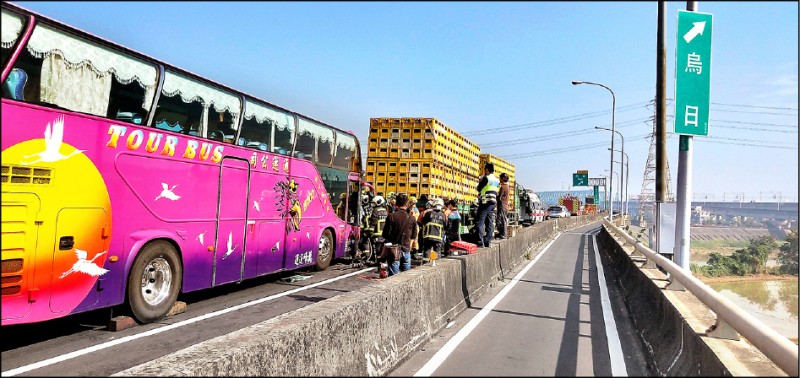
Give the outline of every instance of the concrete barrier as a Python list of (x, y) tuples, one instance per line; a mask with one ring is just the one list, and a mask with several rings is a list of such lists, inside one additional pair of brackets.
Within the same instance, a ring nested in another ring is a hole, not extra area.
[(236, 376), (247, 375), (270, 376), (380, 376), (386, 374), (444, 327), (453, 318), (469, 306), (515, 267), (528, 258), (533, 258), (556, 233), (600, 220), (599, 214), (542, 222), (521, 230), (516, 236), (470, 255), (449, 257), (438, 261), (436, 267), (422, 266), (367, 286), (358, 291), (344, 294), (282, 315), (251, 326), (195, 345), (118, 373), (113, 376)]
[(626, 302), (627, 311), (647, 352), (648, 368), (654, 375), (669, 376), (786, 376), (779, 368), (753, 346), (745, 342), (710, 338), (705, 335), (706, 328), (714, 322), (714, 317), (707, 307), (688, 291), (666, 290), (667, 276), (657, 269), (645, 269), (642, 261), (635, 261), (604, 228), (598, 236), (598, 243), (613, 277), (618, 283)]

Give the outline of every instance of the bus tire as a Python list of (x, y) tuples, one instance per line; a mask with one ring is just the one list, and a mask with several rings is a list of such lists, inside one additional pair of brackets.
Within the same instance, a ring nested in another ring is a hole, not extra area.
[[(334, 251), (334, 242), (332, 234), (329, 229), (325, 229), (322, 234), (320, 238), (317, 256), (317, 261), (315, 266), (316, 270), (320, 271), (324, 270), (328, 268), (332, 260)], [(353, 246), (354, 249), (357, 246)]]
[(138, 254), (131, 268), (127, 284), (127, 299), (134, 318), (142, 324), (151, 323), (163, 319), (171, 309), (176, 301), (182, 284), (182, 265), (178, 253), (172, 244), (163, 240), (156, 240), (145, 245)]

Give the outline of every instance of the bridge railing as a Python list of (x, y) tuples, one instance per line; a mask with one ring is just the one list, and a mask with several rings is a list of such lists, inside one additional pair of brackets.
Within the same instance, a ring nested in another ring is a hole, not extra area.
[(617, 226), (604, 218), (603, 223), (610, 232), (622, 238), (617, 240), (635, 247), (632, 256), (643, 255), (647, 260), (643, 268), (655, 268), (655, 264), (668, 272), (670, 282), (665, 289), (672, 290), (683, 290), (687, 289), (711, 310), (716, 316), (716, 323), (706, 332), (707, 336), (712, 337), (739, 340), (739, 333), (781, 369), (790, 376), (798, 376), (798, 346), (788, 339), (727, 299), (673, 262), (647, 247), (635, 238), (627, 234)]

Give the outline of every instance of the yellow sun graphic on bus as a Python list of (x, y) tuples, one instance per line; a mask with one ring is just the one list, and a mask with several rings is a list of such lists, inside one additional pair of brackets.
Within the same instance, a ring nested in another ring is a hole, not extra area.
[[(108, 248), (111, 237), (111, 206), (108, 190), (98, 169), (83, 151), (59, 140), (59, 146), (53, 146), (49, 137), (53, 134), (46, 132), (45, 138), (26, 141), (12, 146), (2, 152), (4, 207), (7, 202), (15, 202), (15, 195), (36, 200), (25, 200), (29, 210), (26, 214), (4, 214), (4, 222), (8, 216), (27, 218), (9, 220), (23, 222), (26, 226), (25, 235), (36, 235), (36, 243), (29, 243), (20, 257), (35, 262), (36, 282), (51, 281), (51, 308), (53, 312), (71, 311), (82, 302), (97, 281), (99, 275), (89, 274), (87, 269), (76, 270), (75, 266), (90, 263), (104, 269), (98, 271), (105, 274), (109, 268), (105, 264), (110, 254)], [(49, 159), (46, 153), (58, 154), (59, 159)]]

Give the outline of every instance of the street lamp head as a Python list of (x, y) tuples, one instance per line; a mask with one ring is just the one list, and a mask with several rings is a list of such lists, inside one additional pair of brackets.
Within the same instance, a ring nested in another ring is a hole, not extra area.
[(572, 81), (571, 83), (574, 85), (583, 84), (583, 82), (581, 81)]

